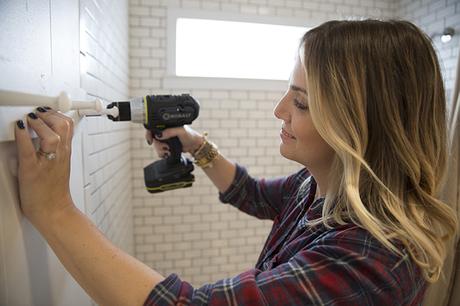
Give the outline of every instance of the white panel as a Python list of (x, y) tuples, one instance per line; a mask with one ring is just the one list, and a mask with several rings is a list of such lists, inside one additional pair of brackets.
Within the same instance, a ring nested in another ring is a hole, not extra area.
[(72, 94), (78, 93), (79, 85), (79, 46), (78, 33), (79, 25), (78, 21), (79, 11), (78, 1), (74, 0), (56, 1), (34, 0), (30, 1), (0, 1), (0, 27), (2, 32), (0, 39), (0, 89), (3, 89), (56, 96), (64, 90)]
[(51, 17), (52, 56), (52, 72), (53, 76), (56, 80), (58, 87), (52, 89), (50, 93), (54, 95), (64, 90), (69, 90), (70, 94), (76, 95), (80, 86), (79, 39), (79, 1), (75, 0), (60, 0), (58, 1), (50, 1)]
[(46, 81), (51, 74), (51, 51), (50, 18), (49, 1), (43, 0), (36, 0), (32, 1), (0, 1), (0, 26), (2, 33), (0, 36), (0, 72), (0, 85), (3, 89), (44, 92)]
[[(17, 179), (13, 174), (17, 165), (16, 144), (12, 142), (0, 143), (0, 193), (2, 197), (0, 204), (0, 247), (2, 264), (0, 270), (0, 305), (61, 305), (65, 306), (90, 305), (90, 299), (65, 269), (46, 242), (30, 223), (23, 216), (20, 211), (17, 190)], [(82, 193), (82, 181), (81, 171), (71, 171), (71, 193), (75, 203), (80, 210), (84, 210), (84, 199)], [(77, 126), (72, 146), (73, 150), (72, 169), (79, 169), (81, 165), (81, 129)]]
[[(67, 91), (71, 97), (82, 100), (86, 97), (80, 88), (79, 71), (79, 4), (77, 0), (52, 1), (34, 0), (32, 1), (0, 1), (0, 28), (2, 32), (0, 36), (0, 84), (0, 90), (8, 90), (57, 97), (61, 91)], [(0, 141), (13, 140), (14, 121), (23, 118), (24, 114), (33, 110), (33, 107), (19, 108), (0, 107)]]
[[(51, 96), (56, 96), (62, 91), (67, 91), (73, 97), (81, 97), (79, 74), (79, 4), (78, 0), (53, 1), (34, 0), (30, 1), (0, 1), (0, 27), (2, 32), (0, 38), (0, 89)], [(25, 107), (0, 107), (0, 127), (2, 138), (5, 142), (0, 142), (0, 305), (91, 305), (91, 299), (64, 268), (46, 242), (30, 223), (24, 218), (19, 209), (17, 189), (17, 179), (13, 174), (17, 166), (16, 155), (16, 145), (13, 141), (14, 121), (21, 118), (34, 109), (34, 105)], [(78, 117), (76, 123), (71, 165), (72, 169), (70, 186), (73, 198), (78, 208), (84, 210), (82, 166), (82, 156), (81, 135), (83, 127), (78, 124)]]

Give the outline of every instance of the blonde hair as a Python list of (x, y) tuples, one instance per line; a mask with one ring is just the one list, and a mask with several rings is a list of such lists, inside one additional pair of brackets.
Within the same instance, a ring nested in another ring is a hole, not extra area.
[(356, 20), (352, 21), (329, 21), (307, 32), (301, 40), (301, 57), (304, 65), (311, 117), (319, 134), (332, 147), (336, 154), (330, 173), (322, 218), (311, 221), (311, 225), (322, 223), (330, 227), (329, 221), (333, 220), (340, 224), (346, 223), (346, 218), (367, 230), (386, 247), (399, 255), (403, 255), (392, 240), (396, 239), (405, 246), (413, 260), (421, 269), (426, 280), (432, 283), (438, 279), (446, 256), (447, 241), (455, 234), (457, 223), (454, 211), (437, 197), (446, 167), (447, 153), (446, 102), (442, 78), (436, 54), (428, 37), (412, 23), (405, 21)]

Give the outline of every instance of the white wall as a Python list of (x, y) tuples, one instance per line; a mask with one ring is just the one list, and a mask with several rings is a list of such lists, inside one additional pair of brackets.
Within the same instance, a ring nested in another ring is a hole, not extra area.
[[(104, 117), (87, 117), (83, 119), (85, 123), (83, 139), (84, 191), (87, 213), (104, 234), (124, 250), (133, 253), (132, 214), (131, 199), (131, 163), (130, 140), (130, 123), (114, 123)], [(80, 0), (80, 50), (81, 72), (81, 86), (87, 93), (89, 97), (98, 97), (106, 101), (127, 100), (129, 88), (128, 41), (128, 2), (123, 0), (113, 1), (102, 1)]]
[[(402, 0), (397, 3), (396, 15), (401, 18), (410, 20), (419, 26), (430, 36), (434, 36), (433, 39), (440, 62), (444, 80), (449, 108), (452, 104), (451, 97), (454, 86), (457, 60), (459, 55), (460, 39), (460, 0)], [(439, 32), (440, 34), (445, 27), (453, 27), (456, 32), (452, 39), (449, 43), (441, 43)]]
[[(34, 0), (30, 1), (0, 1), (0, 71), (0, 90), (9, 90), (55, 96), (62, 90), (66, 90), (76, 98), (89, 98), (97, 96), (105, 100), (124, 99), (128, 97), (128, 16), (127, 1), (97, 1), (75, 0), (57, 1)], [(33, 111), (33, 107), (0, 107), (0, 130), (5, 131), (0, 142), (0, 305), (89, 305), (93, 302), (66, 271), (41, 236), (21, 214), (19, 210), (17, 194), (17, 182), (13, 172), (16, 165), (16, 149), (12, 136), (14, 121)], [(72, 196), (78, 208), (87, 214), (104, 234), (125, 251), (133, 254), (132, 213), (131, 203), (130, 124), (114, 124), (104, 118), (78, 118), (71, 112), (76, 122), (72, 155), (71, 188)]]

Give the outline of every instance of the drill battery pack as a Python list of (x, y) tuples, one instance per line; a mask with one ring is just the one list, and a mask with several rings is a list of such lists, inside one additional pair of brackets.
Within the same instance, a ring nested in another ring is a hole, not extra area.
[(193, 162), (189, 159), (183, 156), (182, 156), (179, 163), (172, 164), (166, 159), (159, 160), (145, 167), (144, 168), (144, 173), (145, 185), (148, 192), (153, 193), (157, 193), (169, 190), (188, 187), (191, 187), (195, 179), (193, 174), (190, 173), (194, 170)]

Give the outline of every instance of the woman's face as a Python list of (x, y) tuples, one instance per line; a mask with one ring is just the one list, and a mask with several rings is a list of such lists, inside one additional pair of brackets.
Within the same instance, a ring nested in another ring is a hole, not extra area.
[(299, 56), (297, 58), (294, 69), (290, 76), (289, 87), (287, 91), (275, 107), (274, 112), (275, 116), (283, 121), (280, 133), (281, 142), (280, 145), (280, 152), (284, 157), (298, 162), (311, 170), (329, 168), (334, 152), (330, 146), (323, 140), (313, 125), (308, 106), (308, 92), (306, 88), (306, 78), (304, 69)]

